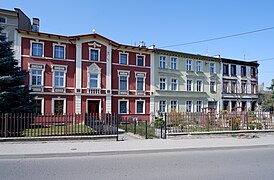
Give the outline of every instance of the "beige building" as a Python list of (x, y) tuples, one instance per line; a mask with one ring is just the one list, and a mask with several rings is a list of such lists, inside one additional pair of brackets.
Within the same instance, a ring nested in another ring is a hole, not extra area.
[(169, 112), (173, 110), (185, 112), (220, 111), (220, 106), (221, 92), (222, 88), (221, 81), (221, 63), (220, 58), (209, 57), (205, 56), (190, 54), (159, 49), (155, 49), (154, 66), (152, 72), (154, 71), (154, 92), (152, 97), (154, 101), (154, 112), (156, 115), (160, 112)]

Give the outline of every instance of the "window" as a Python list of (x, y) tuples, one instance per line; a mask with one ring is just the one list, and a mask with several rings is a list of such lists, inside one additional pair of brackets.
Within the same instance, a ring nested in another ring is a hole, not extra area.
[(64, 87), (64, 79), (65, 81), (64, 74), (66, 73), (59, 71), (55, 71), (54, 74), (54, 86), (57, 87)]
[(35, 106), (35, 113), (38, 114), (42, 114), (42, 99), (36, 99), (34, 100)]
[(223, 64), (223, 75), (229, 75), (229, 71), (228, 67), (230, 67), (226, 64)]
[(223, 91), (224, 93), (228, 93), (228, 89), (229, 83), (227, 82), (223, 82)]
[(162, 68), (167, 68), (165, 67), (165, 63), (166, 57), (165, 56), (160, 56), (159, 63), (159, 67)]
[(64, 114), (64, 100), (53, 100), (54, 104), (54, 106), (53, 113), (56, 114)]
[(177, 101), (176, 100), (172, 100), (170, 101), (171, 105), (171, 111), (177, 111)]
[(161, 100), (159, 103), (159, 111), (162, 112), (166, 112), (166, 101), (165, 100)]
[(172, 91), (176, 91), (177, 89), (177, 79), (172, 78), (171, 81), (171, 89)]
[(145, 111), (144, 106), (144, 101), (142, 100), (137, 100), (136, 103), (136, 114), (144, 114)]
[(215, 68), (215, 63), (210, 63), (210, 74), (212, 74), (216, 73)]
[(192, 71), (192, 60), (187, 60), (186, 63), (186, 70), (188, 71)]
[(2, 41), (6, 41), (7, 39), (7, 33), (2, 33), (4, 32), (0, 33), (0, 43)]
[(166, 78), (160, 78), (160, 90), (166, 90)]
[(118, 100), (119, 104), (118, 108), (119, 106), (119, 114), (128, 114), (128, 101), (126, 100), (120, 100), (119, 101)]
[(236, 65), (231, 65), (231, 76), (236, 76)]
[(197, 80), (197, 90), (196, 88), (197, 92), (202, 92), (202, 81), (201, 80)]
[(90, 49), (90, 60), (95, 61), (99, 61), (99, 50), (97, 49)]
[(256, 83), (252, 83), (251, 86), (251, 94), (256, 94), (257, 92), (257, 88)]
[(187, 91), (192, 91), (192, 80), (187, 80)]
[(119, 90), (128, 90), (128, 77), (126, 76), (120, 76), (119, 79)]
[(216, 93), (216, 82), (214, 81), (210, 81), (210, 92), (212, 93)]
[(247, 91), (246, 81), (242, 81), (241, 84), (241, 89), (242, 93), (246, 93)]
[(32, 69), (31, 72), (31, 85), (38, 86), (42, 86), (42, 76), (43, 78), (42, 74), (42, 70)]
[(128, 54), (126, 53), (120, 53), (120, 64), (124, 64), (125, 65), (129, 63), (127, 63), (128, 59)]
[(6, 23), (6, 18), (4, 17), (0, 17), (0, 23), (6, 24), (4, 23)]
[(200, 61), (196, 61), (196, 72), (202, 72), (202, 62)]
[(256, 77), (256, 68), (255, 67), (251, 67), (250, 74), (251, 72), (251, 76), (252, 78)]
[(171, 59), (171, 69), (176, 70), (177, 68), (177, 58), (173, 57)]
[(246, 77), (246, 66), (241, 66), (241, 75), (242, 77)]
[(143, 91), (144, 89), (144, 78), (142, 77), (137, 77), (137, 90), (139, 90)]
[(64, 56), (65, 52), (65, 47), (64, 46), (56, 45), (54, 47), (54, 58), (60, 59), (64, 59), (65, 58), (65, 54)]
[(237, 86), (236, 82), (232, 81), (234, 82), (231, 82), (231, 93), (236, 93), (237, 91)]
[(89, 88), (99, 88), (98, 74), (93, 74), (91, 73), (89, 77), (90, 78), (89, 81)]
[(33, 42), (32, 45), (32, 56), (42, 57), (43, 55), (43, 45), (44, 44), (40, 43)]
[(197, 101), (196, 106), (196, 112), (201, 112), (202, 105), (202, 101), (198, 100), (200, 101)]
[(186, 101), (186, 112), (192, 112), (192, 101)]
[(144, 56), (142, 55), (137, 55), (137, 66), (144, 66)]

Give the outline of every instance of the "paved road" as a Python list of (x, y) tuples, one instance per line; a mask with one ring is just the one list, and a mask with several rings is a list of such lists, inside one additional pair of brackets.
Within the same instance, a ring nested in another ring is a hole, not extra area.
[(274, 148), (260, 148), (248, 150), (246, 149), (236, 150), (223, 150), (184, 152), (162, 153), (131, 154), (123, 155), (113, 155), (66, 158), (50, 158), (30, 159), (0, 160), (0, 180), (18, 180), (23, 179), (27, 180), (36, 179), (48, 179), (52, 180), (56, 179), (60, 180), (64, 179), (68, 180), (73, 179), (104, 179), (108, 180), (115, 179), (119, 180), (124, 179), (161, 179), (165, 180), (184, 179), (196, 179), (225, 180), (229, 179), (233, 180), (238, 179), (245, 180), (257, 180), (266, 179), (273, 180), (274, 176)]

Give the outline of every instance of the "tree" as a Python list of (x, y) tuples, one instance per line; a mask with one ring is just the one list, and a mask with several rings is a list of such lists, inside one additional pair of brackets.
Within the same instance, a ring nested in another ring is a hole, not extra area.
[[(29, 94), (28, 87), (24, 85), (24, 80), (26, 76), (27, 72), (18, 67), (18, 61), (14, 57), (14, 52), (11, 48), (12, 42), (6, 40), (6, 38), (0, 35), (0, 113), (11, 113), (20, 112), (24, 113), (27, 112), (31, 112), (34, 110), (33, 95)], [(0, 33), (3, 29), (0, 25)]]
[(270, 91), (264, 95), (262, 104), (262, 108), (267, 110), (272, 111), (274, 110), (274, 79), (272, 79), (272, 82), (270, 86), (266, 88)]

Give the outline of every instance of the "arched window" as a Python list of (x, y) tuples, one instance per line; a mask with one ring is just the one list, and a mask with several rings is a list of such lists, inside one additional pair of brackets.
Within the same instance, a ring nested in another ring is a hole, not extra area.
[(87, 80), (88, 78), (87, 84), (87, 88), (90, 89), (100, 89), (101, 87), (101, 68), (97, 65), (95, 63), (91, 64), (88, 68), (87, 66)]

